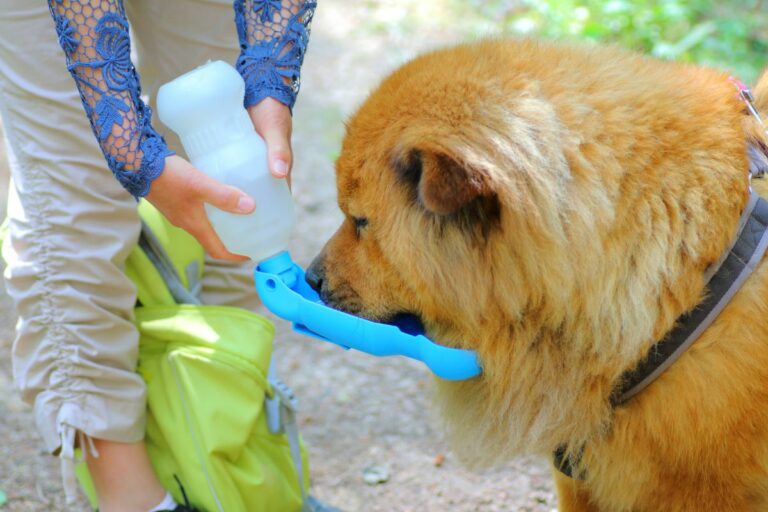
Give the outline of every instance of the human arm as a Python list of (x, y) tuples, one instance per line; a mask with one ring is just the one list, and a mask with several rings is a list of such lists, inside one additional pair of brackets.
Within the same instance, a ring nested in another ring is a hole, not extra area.
[(48, 0), (49, 8), (54, 20), (60, 44), (65, 54), (67, 66), (78, 88), (85, 111), (103, 154), (111, 171), (127, 191), (137, 198), (146, 196), (153, 180), (162, 173), (166, 157), (172, 154), (163, 139), (151, 125), (152, 110), (142, 101), (139, 78), (130, 58), (130, 44), (128, 24), (121, 2), (114, 0), (102, 0), (96, 9), (89, 2), (69, 0)]
[(127, 20), (121, 2), (116, 0), (101, 0), (95, 9), (90, 2), (70, 0), (49, 0), (49, 7), (54, 20), (60, 44), (65, 53), (67, 66), (78, 88), (85, 111), (109, 168), (126, 190), (138, 199), (145, 196), (172, 222), (193, 234), (213, 257), (228, 259), (244, 259), (228, 253), (210, 225), (202, 205), (207, 202), (228, 211), (245, 214), (253, 210), (253, 201), (240, 191), (209, 178), (179, 156), (173, 156), (162, 137), (151, 126), (152, 111), (142, 100), (139, 77), (130, 59), (130, 42)]
[(300, 87), (300, 69), (308, 46), (311, 24), (317, 2), (306, 0), (236, 0), (234, 4), (236, 23), (241, 52), (235, 65), (243, 77), (246, 85), (244, 104), (247, 109), (257, 131), (267, 144), (269, 168), (273, 175), (280, 178), (288, 175), (292, 162), (292, 154), (290, 142), (291, 130), (291, 111)]

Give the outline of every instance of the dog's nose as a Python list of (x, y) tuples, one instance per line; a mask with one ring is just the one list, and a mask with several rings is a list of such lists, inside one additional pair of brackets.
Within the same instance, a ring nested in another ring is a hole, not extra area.
[(315, 291), (320, 292), (325, 275), (323, 254), (321, 253), (315, 258), (307, 269), (305, 275), (305, 280)]

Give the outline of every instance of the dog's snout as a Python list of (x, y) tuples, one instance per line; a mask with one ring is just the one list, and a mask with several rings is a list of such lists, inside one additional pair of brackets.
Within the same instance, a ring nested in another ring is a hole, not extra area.
[(324, 280), (325, 274), (323, 252), (316, 257), (314, 259), (306, 271), (305, 278), (306, 281), (315, 291), (320, 292)]

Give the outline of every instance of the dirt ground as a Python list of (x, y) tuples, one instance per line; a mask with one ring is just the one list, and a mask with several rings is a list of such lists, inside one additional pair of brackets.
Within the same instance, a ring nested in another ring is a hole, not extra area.
[[(381, 359), (354, 353), (292, 334), (285, 323), (277, 320), (276, 357), (283, 378), (294, 388), (301, 401), (301, 428), (309, 448), (313, 494), (347, 512), (366, 511), (515, 511), (548, 512), (557, 508), (546, 460), (514, 460), (504, 467), (480, 473), (464, 470), (447, 447), (429, 400), (430, 376), (422, 366), (400, 358)], [(314, 21), (310, 50), (303, 69), (303, 86), (295, 112), (295, 147), (294, 193), (299, 209), (299, 223), (291, 247), (294, 259), (305, 266), (335, 229), (341, 218), (335, 202), (333, 162), (338, 152), (344, 120), (365, 97), (370, 88), (389, 71), (421, 51), (472, 37), (470, 28), (461, 24), (447, 2), (407, 0), (389, 2), (322, 0)], [(57, 460), (45, 454), (34, 427), (31, 411), (12, 388), (10, 353), (15, 320), (8, 297), (0, 293), (0, 489), (8, 495), (8, 503), (1, 510), (24, 511), (65, 511)], [(374, 486), (364, 483), (363, 469), (372, 465), (385, 467), (389, 481)], [(5, 198), (8, 171), (3, 150), (0, 146), (0, 197)], [(87, 510), (83, 502), (74, 510)]]

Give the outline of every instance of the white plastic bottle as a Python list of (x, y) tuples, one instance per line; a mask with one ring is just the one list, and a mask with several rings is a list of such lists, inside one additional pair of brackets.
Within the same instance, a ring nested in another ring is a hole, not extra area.
[(256, 210), (249, 215), (232, 214), (206, 204), (206, 210), (211, 223), (229, 252), (247, 256), (256, 261), (262, 261), (286, 250), (295, 219), (293, 202), (285, 179), (274, 178), (269, 172), (266, 145), (256, 132), (243, 104), (244, 94), (244, 80), (233, 67), (222, 61), (213, 61), (199, 67), (163, 85), (158, 92), (157, 107), (159, 118), (179, 136), (191, 163), (211, 177), (238, 188), (253, 198), (256, 203)]

